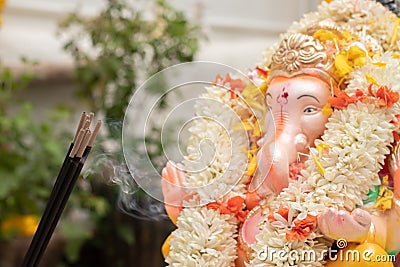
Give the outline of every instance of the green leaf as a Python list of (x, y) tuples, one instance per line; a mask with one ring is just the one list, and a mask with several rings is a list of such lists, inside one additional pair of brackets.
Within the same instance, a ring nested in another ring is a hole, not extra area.
[(133, 244), (135, 241), (135, 237), (133, 229), (128, 225), (124, 224), (121, 224), (117, 229), (117, 233), (119, 237), (129, 245)]
[(60, 230), (62, 235), (66, 240), (66, 246), (65, 251), (67, 259), (71, 262), (76, 262), (79, 257), (80, 250), (84, 242), (92, 235), (91, 231), (81, 223), (77, 223), (68, 221), (61, 224)]
[(19, 181), (13, 177), (12, 173), (4, 170), (0, 169), (0, 177), (2, 177), (1, 181), (0, 192), (0, 199), (2, 199), (4, 198), (19, 186)]

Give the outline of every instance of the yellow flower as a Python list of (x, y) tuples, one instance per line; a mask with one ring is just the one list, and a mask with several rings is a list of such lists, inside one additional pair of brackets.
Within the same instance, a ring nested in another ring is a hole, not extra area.
[(6, 3), (6, 0), (0, 0), (0, 12), (4, 10), (3, 9)]
[(253, 156), (249, 157), (249, 163), (247, 167), (246, 174), (248, 176), (252, 176), (254, 173), (257, 167), (257, 160), (255, 155), (251, 155)]
[(261, 137), (261, 130), (260, 125), (257, 120), (254, 126), (253, 135), (253, 137)]
[(345, 52), (341, 52), (341, 53), (335, 55), (334, 64), (339, 75), (342, 77), (348, 74), (352, 71), (352, 67), (349, 64), (347, 56)]
[(233, 128), (236, 132), (238, 130), (242, 130), (244, 127), (244, 130), (249, 131), (249, 130), (253, 130), (253, 126), (246, 120), (245, 120), (240, 123), (236, 123)]
[(376, 62), (372, 64), (380, 68), (386, 67), (387, 64), (384, 62)]
[(320, 29), (319, 30), (315, 32), (313, 36), (314, 38), (319, 40), (323, 42), (328, 41), (332, 41), (341, 39), (333, 32), (328, 30)]
[(170, 245), (169, 243), (173, 236), (171, 233), (164, 242), (162, 246), (162, 254), (164, 258), (164, 259), (168, 257), (170, 250)]
[(258, 87), (254, 85), (249, 85), (243, 90), (242, 94), (247, 104), (251, 106), (251, 107), (259, 110), (263, 110), (264, 109), (263, 105), (259, 103), (258, 97), (260, 96), (260, 93), (265, 95), (265, 92), (262, 92), (262, 87)]
[[(0, 12), (2, 12), (4, 7), (6, 3), (6, 0), (0, 0)], [(0, 13), (0, 28), (2, 25), (2, 17)]]
[(1, 229), (2, 233), (9, 234), (16, 233), (14, 234), (30, 237), (28, 236), (32, 236), (35, 232), (38, 226), (38, 220), (37, 216), (33, 215), (15, 215), (9, 217), (5, 220), (3, 221), (1, 225)]
[(396, 59), (400, 59), (400, 54), (396, 53), (394, 53), (390, 56), (392, 56), (392, 58)]
[[(351, 39), (352, 35), (348, 32), (350, 31), (345, 30), (342, 32), (342, 36), (346, 39)], [(355, 36), (355, 39), (358, 39), (358, 36)]]
[(338, 75), (343, 78), (352, 71), (354, 66), (362, 66), (366, 64), (367, 60), (367, 52), (358, 46), (357, 45), (353, 45), (346, 51), (342, 51), (339, 53), (335, 55), (334, 64)]
[(393, 29), (392, 36), (390, 44), (390, 46), (393, 46), (395, 44), (398, 34), (398, 29), (400, 25), (400, 18), (396, 18), (396, 21)]
[(348, 59), (352, 61), (353, 61), (354, 65), (357, 66), (362, 66), (366, 64), (366, 55), (367, 53), (362, 49), (358, 46), (354, 45), (350, 47), (347, 54), (348, 54)]
[(320, 157), (325, 149), (329, 149), (331, 147), (327, 144), (323, 143), (318, 143), (320, 144), (316, 145), (316, 147), (318, 151), (318, 154)]
[(313, 156), (313, 158), (322, 176), (324, 176), (325, 172), (325, 170), (320, 162), (317, 157)]
[(373, 84), (379, 87), (379, 85), (377, 81), (371, 76), (373, 75), (367, 74), (366, 73), (366, 77), (365, 75), (367, 82), (370, 82), (368, 83)]
[(263, 95), (266, 95), (266, 92), (268, 87), (266, 82), (265, 82), (261, 84), (259, 88)]
[(331, 107), (330, 103), (326, 103), (322, 109), (322, 114), (328, 117), (330, 117), (333, 111)]
[(391, 209), (392, 205), (393, 193), (388, 187), (388, 177), (387, 175), (383, 177), (382, 182), (382, 183), (379, 187), (379, 193), (377, 201), (373, 207), (374, 208), (380, 209), (384, 210)]

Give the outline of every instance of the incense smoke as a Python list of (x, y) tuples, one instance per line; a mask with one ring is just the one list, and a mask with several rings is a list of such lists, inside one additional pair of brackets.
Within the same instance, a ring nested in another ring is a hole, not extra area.
[[(198, 97), (206, 92), (206, 87), (210, 87), (218, 74), (223, 75), (227, 73), (244, 77), (239, 71), (224, 65), (210, 62), (192, 62), (173, 66), (162, 71), (153, 76), (139, 88), (135, 92), (126, 111), (124, 121), (106, 120), (107, 128), (121, 131), (122, 140), (105, 140), (102, 145), (103, 151), (99, 153), (88, 173), (96, 169), (102, 169), (103, 177), (113, 184), (118, 186), (120, 190), (117, 206), (122, 211), (131, 216), (143, 219), (160, 220), (168, 218), (165, 212), (161, 183), (162, 179), (161, 172), (167, 161), (178, 163), (184, 172), (189, 173), (199, 172), (211, 165), (216, 156), (215, 145), (209, 139), (201, 140), (197, 149), (201, 156), (196, 164), (192, 164), (190, 168), (179, 163), (187, 159), (187, 148), (189, 139), (191, 135), (190, 129), (196, 119), (205, 119), (215, 121), (215, 127), (226, 127), (218, 117), (197, 116), (195, 106), (203, 105), (214, 106), (218, 109), (218, 105), (223, 104), (210, 99), (205, 100)], [(228, 135), (233, 129), (225, 129)], [(236, 145), (231, 143), (231, 147)], [(227, 151), (232, 148), (227, 147)], [(225, 164), (233, 164), (229, 162)]]

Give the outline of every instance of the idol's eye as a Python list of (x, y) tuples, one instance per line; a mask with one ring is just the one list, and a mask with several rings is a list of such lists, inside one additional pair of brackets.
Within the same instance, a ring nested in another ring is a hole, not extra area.
[(313, 114), (317, 112), (318, 110), (317, 108), (313, 107), (306, 107), (303, 112), (306, 114)]

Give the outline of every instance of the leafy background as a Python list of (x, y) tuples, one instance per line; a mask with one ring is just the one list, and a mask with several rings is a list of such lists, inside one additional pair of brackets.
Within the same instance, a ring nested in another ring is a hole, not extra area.
[[(104, 10), (94, 17), (89, 19), (72, 14), (60, 24), (59, 32), (65, 43), (64, 49), (74, 58), (74, 75), (78, 87), (76, 99), (105, 120), (105, 129), (96, 144), (96, 149), (90, 155), (94, 167), (85, 177), (80, 179), (71, 197), (56, 234), (62, 237), (61, 254), (57, 266), (162, 266), (162, 259), (159, 251), (163, 240), (173, 227), (168, 221), (144, 221), (127, 216), (115, 207), (119, 199), (120, 188), (109, 184), (110, 175), (114, 175), (111, 163), (122, 161), (120, 142), (122, 120), (129, 100), (135, 88), (149, 76), (171, 65), (192, 60), (198, 49), (198, 40), (201, 35), (199, 27), (189, 22), (184, 15), (173, 8), (164, 0), (152, 0), (154, 9), (150, 19), (123, 0), (109, 0)], [(26, 90), (31, 90), (36, 79), (34, 68), (39, 63), (23, 59), (24, 71), (16, 73), (6, 66), (1, 66), (0, 79), (0, 221), (2, 228), (0, 234), (0, 246), (7, 246), (24, 236), (28, 245), (30, 234), (23, 231), (38, 221), (48, 199), (54, 181), (73, 135), (68, 127), (79, 112), (68, 106), (58, 106), (46, 112), (46, 117), (39, 121), (34, 118), (35, 108), (30, 101), (19, 97)], [(162, 148), (157, 137), (158, 129), (154, 127), (153, 135), (149, 136), (157, 148)], [(162, 153), (161, 149), (154, 149), (150, 157), (157, 157)], [(145, 195), (138, 191), (134, 198), (147, 200)], [(112, 141), (114, 153), (110, 154), (107, 146)], [(99, 162), (99, 155), (106, 155), (107, 160)], [(3, 257), (0, 266), (8, 264)], [(9, 261), (19, 262), (17, 258)]]

